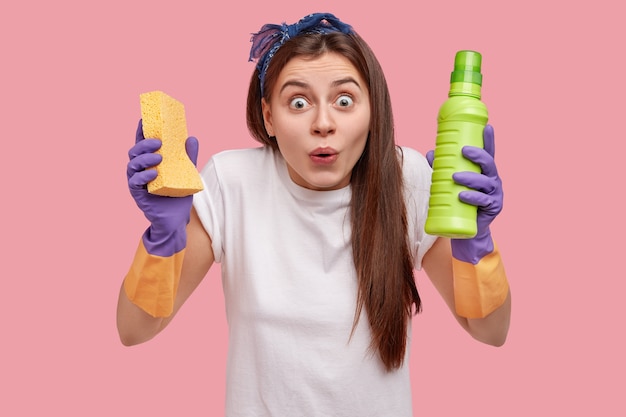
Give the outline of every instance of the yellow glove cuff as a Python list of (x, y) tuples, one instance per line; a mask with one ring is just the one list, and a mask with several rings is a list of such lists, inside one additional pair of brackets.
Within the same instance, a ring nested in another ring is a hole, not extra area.
[(175, 299), (181, 274), (185, 248), (169, 257), (164, 257), (152, 255), (147, 252), (141, 240), (129, 271), (124, 280), (124, 288), (128, 299), (153, 317), (166, 317), (172, 314)]
[(493, 252), (485, 256), (475, 265), (453, 258), (454, 291), (456, 311), (458, 315), (468, 318), (483, 318), (490, 314), (504, 303), (508, 294), (509, 287), (504, 268), (498, 249), (495, 246)]

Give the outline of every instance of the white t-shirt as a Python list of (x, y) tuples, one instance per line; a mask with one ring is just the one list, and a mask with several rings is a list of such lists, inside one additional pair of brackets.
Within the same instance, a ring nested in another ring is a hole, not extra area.
[[(214, 156), (201, 171), (205, 189), (194, 196), (194, 206), (211, 239), (215, 259), (221, 266), (229, 333), (227, 376), (226, 415), (230, 417), (296, 416), (403, 417), (413, 415), (407, 354), (403, 368), (387, 373), (378, 355), (369, 352), (370, 332), (367, 318), (363, 312), (356, 330), (350, 338), (356, 305), (357, 283), (350, 242), (351, 232), (349, 217), (350, 186), (334, 191), (314, 191), (298, 186), (290, 179), (284, 158), (269, 147), (221, 152)], [(409, 231), (416, 268), (420, 268), (422, 257), (437, 238), (425, 234), (423, 228), (427, 213), (431, 170), (425, 158), (415, 150), (403, 148)]]

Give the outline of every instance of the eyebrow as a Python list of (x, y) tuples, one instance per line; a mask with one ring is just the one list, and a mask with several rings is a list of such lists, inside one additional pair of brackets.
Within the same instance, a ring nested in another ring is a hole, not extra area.
[[(355, 85), (361, 90), (361, 85), (352, 77), (347, 77), (345, 78), (339, 79), (332, 82), (331, 85), (333, 87), (337, 87), (346, 84), (351, 83)], [(293, 80), (287, 80), (281, 87), (279, 94), (286, 88), (290, 86), (294, 86), (302, 88), (307, 88), (310, 86), (306, 83), (301, 81)]]

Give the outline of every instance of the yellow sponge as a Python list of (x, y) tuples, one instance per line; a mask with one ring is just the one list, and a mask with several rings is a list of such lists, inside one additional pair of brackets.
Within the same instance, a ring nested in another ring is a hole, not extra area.
[(162, 140), (162, 147), (156, 152), (162, 155), (162, 162), (155, 167), (158, 174), (156, 178), (147, 185), (148, 192), (158, 195), (174, 197), (180, 197), (193, 194), (203, 189), (201, 178), (195, 166), (188, 156), (185, 147), (185, 142), (188, 136), (184, 108), (182, 103), (159, 90), (140, 94), (141, 111), (143, 132), (145, 138), (157, 138)]

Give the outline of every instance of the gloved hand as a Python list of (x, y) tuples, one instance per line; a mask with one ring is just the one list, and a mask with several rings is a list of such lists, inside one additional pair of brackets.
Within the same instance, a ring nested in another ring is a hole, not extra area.
[[(161, 140), (152, 138), (144, 139), (141, 119), (137, 127), (135, 144), (128, 152), (130, 161), (127, 166), (127, 174), (129, 190), (136, 203), (150, 223), (150, 227), (145, 232), (142, 239), (148, 253), (159, 256), (170, 256), (186, 247), (186, 226), (189, 221), (193, 195), (182, 197), (168, 197), (155, 195), (148, 193), (146, 184), (156, 178), (158, 172), (152, 168), (161, 162), (163, 156), (153, 153), (161, 147)], [(194, 137), (189, 137), (186, 142), (186, 150), (191, 160), (196, 164), (198, 153), (198, 140)]]
[[(466, 203), (477, 206), (477, 233), (475, 237), (470, 239), (451, 239), (453, 258), (476, 265), (481, 258), (495, 250), (489, 227), (494, 218), (501, 212), (503, 204), (503, 196), (502, 183), (497, 171), (494, 159), (495, 151), (494, 131), (492, 125), (487, 125), (483, 131), (484, 149), (470, 146), (463, 147), (462, 153), (466, 158), (481, 166), (481, 173), (467, 172), (458, 172), (453, 175), (453, 180), (457, 183), (473, 189), (459, 193), (459, 199)], [(425, 156), (432, 167), (434, 151), (430, 150)]]

